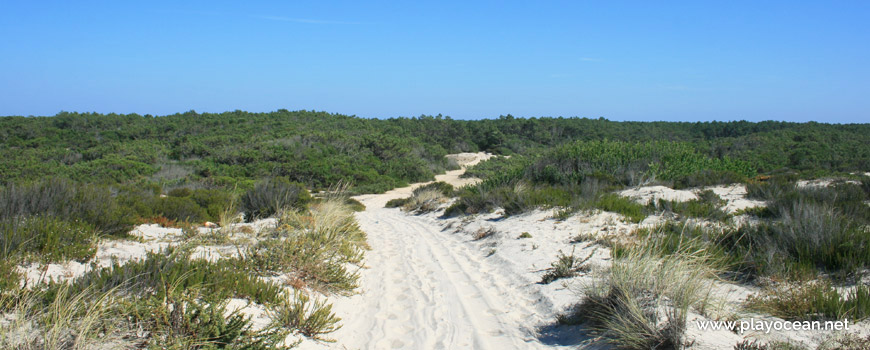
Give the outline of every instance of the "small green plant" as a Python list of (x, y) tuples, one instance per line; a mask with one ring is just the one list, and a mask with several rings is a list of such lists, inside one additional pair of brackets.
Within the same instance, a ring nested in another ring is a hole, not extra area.
[(295, 330), (308, 337), (325, 341), (333, 342), (334, 340), (323, 338), (323, 335), (333, 332), (342, 326), (338, 323), (342, 320), (332, 312), (332, 306), (324, 300), (316, 300), (312, 301), (310, 296), (303, 292), (297, 290), (290, 296), (283, 298), (281, 302), (268, 308), (272, 322), (272, 327), (279, 328), (284, 327)]
[(532, 235), (530, 233), (526, 232), (522, 232), (518, 237), (518, 239), (521, 239), (532, 238)]

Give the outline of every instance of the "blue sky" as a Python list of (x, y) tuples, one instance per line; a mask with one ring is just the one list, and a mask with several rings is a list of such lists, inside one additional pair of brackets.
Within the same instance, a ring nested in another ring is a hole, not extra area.
[(774, 120), (870, 123), (870, 1), (540, 1), (496, 2), (444, 1), (433, 2), (169, 1), (130, 2), (126, 1), (1, 1), (0, 6), (0, 115), (52, 115), (62, 110), (165, 115), (183, 111), (218, 112), (229, 110), (268, 111), (282, 108), (316, 110), (379, 118), (441, 113), (459, 119), (493, 118), (500, 115), (604, 117), (613, 120)]

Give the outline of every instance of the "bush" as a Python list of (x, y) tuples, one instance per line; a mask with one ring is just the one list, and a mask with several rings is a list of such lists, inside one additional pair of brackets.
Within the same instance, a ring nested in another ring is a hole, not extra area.
[(614, 212), (623, 215), (628, 220), (635, 223), (643, 221), (647, 217), (646, 210), (643, 206), (629, 199), (613, 193), (610, 193), (599, 196), (592, 205), (594, 207), (605, 211)]
[(291, 298), (282, 299), (282, 302), (269, 308), (269, 313), (273, 327), (284, 327), (296, 330), (305, 336), (320, 340), (329, 341), (335, 340), (325, 339), (320, 336), (333, 332), (342, 327), (338, 323), (342, 320), (331, 311), (332, 306), (326, 303), (322, 300), (315, 300), (312, 302), (310, 297), (306, 293), (296, 290)]
[(0, 220), (0, 246), (3, 250), (0, 255), (4, 259), (12, 259), (17, 256), (21, 256), (47, 262), (58, 262), (72, 259), (84, 262), (90, 259), (96, 252), (97, 232), (90, 224), (79, 221), (65, 221), (51, 216), (33, 216), (35, 217), (9, 218)]
[(717, 185), (726, 184), (741, 183), (746, 181), (747, 177), (733, 171), (725, 170), (717, 170), (705, 169), (697, 172), (681, 176), (675, 179), (673, 189), (679, 189)]
[(10, 185), (0, 191), (0, 219), (39, 216), (53, 217), (65, 221), (82, 221), (88, 223), (100, 232), (110, 235), (125, 235), (132, 227), (134, 221), (132, 216), (120, 208), (108, 188), (93, 185), (79, 184), (64, 179), (49, 179), (29, 185)]
[(202, 222), (208, 220), (209, 216), (207, 212), (193, 200), (189, 197), (179, 197), (170, 196), (163, 198), (156, 198), (154, 201), (154, 206), (153, 210), (156, 215), (162, 216), (170, 220), (188, 222)]
[(259, 182), (249, 191), (244, 194), (241, 198), (241, 204), (247, 221), (252, 221), (257, 218), (272, 216), (285, 208), (304, 209), (312, 199), (307, 190), (301, 184), (291, 182), (283, 178), (271, 178)]
[(725, 202), (711, 190), (706, 190), (698, 193), (698, 199), (680, 202), (678, 201), (671, 201), (660, 199), (654, 204), (653, 209), (671, 212), (689, 217), (700, 218), (716, 221), (724, 221), (731, 216), (721, 209)]
[(448, 197), (452, 197), (454, 192), (454, 187), (450, 184), (444, 182), (438, 181), (439, 182), (434, 182), (415, 188), (413, 192), (414, 196), (424, 192), (428, 192), (433, 191), (440, 192), (443, 196)]
[(437, 210), (443, 203), (447, 202), (447, 199), (442, 192), (437, 189), (429, 189), (419, 192), (415, 190), (414, 195), (406, 200), (402, 205), (402, 210), (419, 214), (431, 212)]
[(766, 223), (755, 225), (745, 225), (724, 237), (721, 242), (722, 247), (729, 248), (734, 255), (742, 258), (741, 266), (743, 271), (752, 275), (779, 275), (784, 276), (806, 274), (812, 275), (817, 270), (829, 272), (841, 277), (853, 274), (867, 267), (870, 260), (870, 234), (863, 228), (857, 226), (830, 206), (806, 202), (796, 202), (790, 207), (781, 207), (778, 215), (781, 219), (772, 223)]
[(870, 287), (863, 285), (859, 285), (847, 292), (841, 292), (829, 282), (824, 281), (806, 283), (784, 284), (780, 286), (768, 288), (762, 291), (760, 296), (751, 296), (746, 302), (749, 308), (788, 320), (841, 320), (845, 319), (854, 320), (856, 323), (870, 316)]
[(251, 262), (262, 271), (271, 271), (285, 273), (292, 273), (294, 277), (317, 289), (346, 293), (356, 288), (359, 276), (355, 271), (349, 271), (348, 264), (361, 264), (364, 249), (368, 248), (365, 233), (359, 229), (350, 209), (337, 200), (320, 202), (308, 212), (284, 212), (279, 219), (279, 227), (272, 233), (270, 238), (259, 242), (249, 251)]

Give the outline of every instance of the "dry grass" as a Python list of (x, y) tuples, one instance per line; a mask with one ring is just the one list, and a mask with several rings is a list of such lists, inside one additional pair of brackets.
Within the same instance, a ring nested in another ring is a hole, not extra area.
[(70, 292), (70, 288), (65, 286), (58, 289), (57, 293), (48, 305), (41, 307), (40, 300), (44, 299), (44, 292), (23, 290), (17, 295), (3, 301), (13, 319), (0, 326), (0, 348), (25, 350), (34, 349), (87, 349), (99, 342), (108, 340), (118, 334), (105, 334), (105, 330), (114, 328), (114, 332), (122, 331), (116, 327), (104, 327), (111, 322), (105, 318), (111, 306), (115, 303), (114, 290), (99, 294), (89, 288), (74, 294)]
[(429, 189), (415, 194), (406, 201), (402, 206), (402, 210), (415, 213), (425, 213), (437, 210), (440, 206), (448, 201), (447, 197), (439, 190), (435, 189)]
[(645, 349), (684, 348), (687, 342), (683, 338), (686, 327), (686, 319), (691, 309), (704, 314), (711, 304), (711, 291), (714, 272), (706, 263), (708, 259), (703, 251), (693, 251), (683, 250), (669, 256), (661, 257), (655, 247), (651, 246), (631, 248), (614, 261), (609, 271), (603, 272), (585, 290), (586, 300), (577, 307), (577, 314), (564, 318), (588, 323), (599, 333), (616, 346), (627, 349)]

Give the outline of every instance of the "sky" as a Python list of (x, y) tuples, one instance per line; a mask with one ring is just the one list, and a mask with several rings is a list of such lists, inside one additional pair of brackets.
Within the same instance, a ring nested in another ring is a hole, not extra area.
[(0, 115), (52, 115), (64, 111), (165, 115), (194, 110), (198, 112), (298, 110), (313, 110), (377, 118), (442, 114), (457, 119), (493, 118), (510, 113), (516, 117), (569, 116), (645, 121), (771, 120), (870, 123), (870, 1), (465, 1), (146, 1), (0, 1)]

